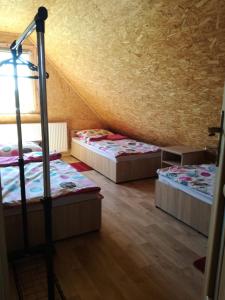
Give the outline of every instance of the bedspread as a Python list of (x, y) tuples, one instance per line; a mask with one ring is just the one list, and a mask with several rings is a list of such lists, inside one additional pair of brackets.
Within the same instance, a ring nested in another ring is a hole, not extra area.
[[(79, 193), (95, 191), (101, 190), (93, 182), (70, 166), (70, 165), (60, 160), (55, 160), (50, 162), (50, 171), (51, 189), (51, 193), (53, 198), (73, 193)], [(1, 168), (1, 180), (2, 186), (3, 204), (9, 206), (16, 205), (20, 204), (21, 198), (20, 193), (19, 170), (18, 166), (8, 166), (10, 167)], [(27, 202), (29, 203), (38, 202), (43, 196), (43, 162), (33, 162), (25, 165), (26, 192)]]
[(160, 148), (154, 145), (148, 144), (134, 140), (130, 139), (123, 139), (114, 141), (104, 140), (106, 139), (99, 141), (89, 141), (88, 144), (92, 145), (92, 146), (97, 148), (100, 150), (104, 151), (114, 157), (118, 157), (124, 155), (139, 154), (150, 153), (160, 151)]
[[(25, 153), (23, 156), (24, 162), (24, 164), (26, 164), (32, 162), (41, 162), (43, 158), (42, 156), (42, 152), (38, 151), (34, 152)], [(0, 156), (0, 167), (14, 166), (18, 166), (19, 164), (18, 159), (19, 161), (19, 156), (4, 156), (6, 157)], [(55, 152), (53, 152), (49, 154), (49, 159), (52, 160), (60, 159), (61, 157), (61, 153)]]
[(194, 165), (176, 166), (172, 166), (167, 168), (161, 169), (160, 168), (157, 172), (159, 175), (167, 177), (172, 180), (180, 184), (184, 185), (201, 192), (207, 194), (213, 197), (216, 170), (216, 166), (213, 164), (203, 164), (201, 165)]

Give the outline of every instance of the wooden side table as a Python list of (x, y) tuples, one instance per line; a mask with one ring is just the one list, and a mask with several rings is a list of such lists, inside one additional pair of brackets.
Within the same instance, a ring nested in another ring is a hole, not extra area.
[(170, 147), (165, 147), (161, 148), (161, 167), (167, 167), (173, 165), (181, 165), (196, 164), (200, 164), (206, 162), (206, 150), (198, 148), (194, 148), (187, 146), (168, 146)]

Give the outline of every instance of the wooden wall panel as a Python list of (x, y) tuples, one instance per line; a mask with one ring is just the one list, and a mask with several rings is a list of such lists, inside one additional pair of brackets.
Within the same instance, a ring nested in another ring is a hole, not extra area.
[(88, 106), (83, 100), (74, 90), (70, 83), (63, 78), (51, 63), (47, 63), (47, 67), (50, 77), (47, 83), (48, 99), (49, 121), (67, 121), (69, 129), (73, 129), (92, 128), (97, 128), (101, 127), (101, 123), (93, 110), (91, 110)]
[[(215, 143), (215, 139), (208, 138), (207, 127), (219, 125), (219, 121), (225, 70), (225, 0), (219, 0), (109, 0), (78, 0), (74, 1), (66, 0), (48, 0), (44, 3), (49, 9), (49, 18), (47, 22), (46, 39), (48, 57), (79, 93), (104, 122), (108, 126), (125, 133), (142, 138), (147, 141), (152, 141), (161, 145), (170, 144), (187, 144), (197, 146), (203, 146)], [(0, 30), (15, 31), (23, 30), (41, 1), (8, 1), (0, 0)], [(22, 18), (18, 20), (17, 13), (21, 14)]]

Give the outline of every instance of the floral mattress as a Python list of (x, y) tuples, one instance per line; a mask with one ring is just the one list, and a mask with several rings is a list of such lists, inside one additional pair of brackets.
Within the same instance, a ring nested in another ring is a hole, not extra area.
[(160, 148), (154, 145), (148, 144), (134, 140), (125, 138), (127, 139), (113, 140), (109, 140), (103, 139), (99, 141), (89, 141), (86, 143), (96, 148), (105, 152), (114, 157), (117, 157), (125, 155), (138, 154), (151, 153), (155, 152), (160, 151)]
[(204, 164), (200, 165), (193, 165), (177, 166), (173, 166), (166, 168), (157, 170), (158, 175), (166, 177), (175, 182), (183, 185), (208, 195), (212, 197), (213, 195), (214, 189), (214, 185), (216, 170), (216, 166), (213, 164)]
[[(70, 166), (70, 165), (60, 160), (54, 160), (50, 162), (50, 171), (51, 189), (51, 193), (53, 198), (73, 193), (79, 193), (97, 191), (101, 190), (93, 182)], [(10, 167), (1, 168), (1, 178), (2, 188), (3, 204), (9, 206), (14, 206), (20, 204), (21, 198), (20, 193), (20, 189), (19, 170), (18, 166), (8, 166)], [(33, 162), (25, 165), (26, 191), (27, 202), (29, 203), (38, 202), (43, 196), (43, 166), (42, 162)]]

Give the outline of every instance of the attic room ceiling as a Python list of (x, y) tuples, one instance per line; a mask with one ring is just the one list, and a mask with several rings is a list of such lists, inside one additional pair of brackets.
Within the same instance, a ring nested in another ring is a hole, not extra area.
[(0, 0), (0, 31), (11, 32), (22, 32), (32, 19), (39, 6), (44, 6), (50, 11), (46, 26), (46, 48), (47, 56), (60, 72), (104, 122), (108, 126), (125, 133), (161, 144), (173, 144), (177, 143), (199, 145), (203, 146), (211, 142), (207, 136), (207, 126), (218, 126), (225, 70), (225, 1), (221, 0), (117, 0), (58, 0), (36, 1), (24, 0), (10, 1)]

